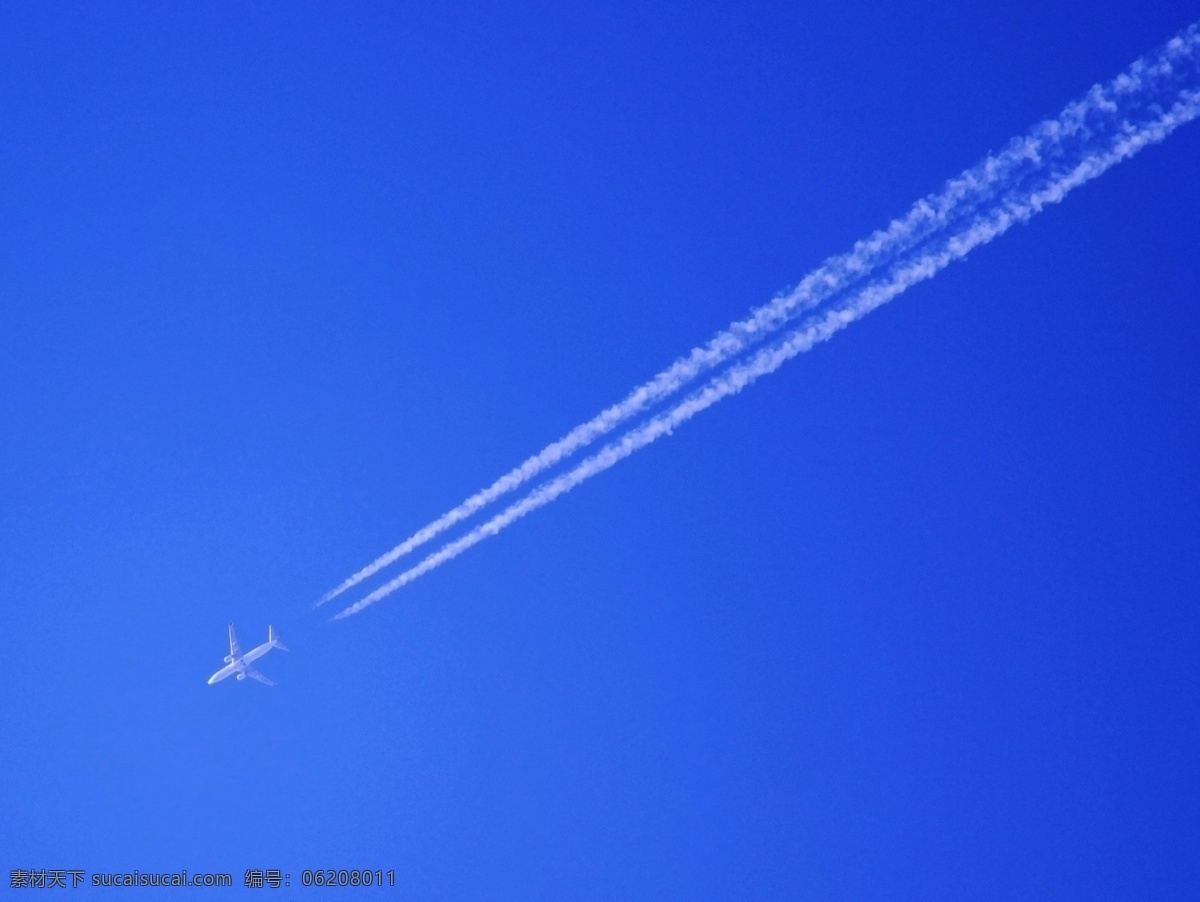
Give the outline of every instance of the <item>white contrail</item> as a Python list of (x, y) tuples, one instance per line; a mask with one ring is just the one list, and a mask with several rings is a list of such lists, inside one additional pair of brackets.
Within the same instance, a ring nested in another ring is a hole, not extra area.
[[(370, 576), (408, 552), (680, 388), (701, 373), (718, 366), (777, 331), (788, 320), (890, 266), (891, 278), (876, 282), (766, 351), (768, 358), (811, 330), (813, 322), (843, 322), (798, 350), (786, 354), (766, 372), (919, 281), (1025, 218), (1144, 146), (1160, 139), (1194, 115), (1195, 93), (1178, 85), (1196, 81), (1196, 57), (1200, 39), (1199, 22), (1184, 30), (1158, 53), (1138, 61), (1106, 85), (1097, 85), (1055, 119), (1041, 123), (1027, 135), (1010, 143), (1009, 148), (948, 183), (943, 192), (918, 202), (907, 215), (840, 257), (831, 258), (790, 293), (756, 310), (630, 394), (624, 401), (602, 412), (345, 581), (317, 603), (323, 603)], [(680, 422), (750, 382), (711, 394), (731, 374), (745, 371), (745, 364), (712, 381), (706, 389), (608, 447), (566, 475), (547, 484), (462, 539), (451, 544), (337, 616), (347, 616), (457, 554), (661, 435), (652, 428), (659, 422)], [(1003, 192), (1000, 202), (948, 239), (942, 238), (948, 227)], [(1148, 118), (1160, 113), (1164, 86), (1174, 87), (1175, 107), (1155, 120)], [(905, 250), (935, 245), (937, 252), (924, 251), (911, 263), (903, 264)], [(1097, 133), (1110, 135), (1107, 147), (1096, 148)], [(696, 397), (713, 397), (695, 410), (690, 406)], [(610, 460), (613, 450), (629, 447)], [(884, 300), (866, 303), (882, 292)]]
[(674, 407), (654, 417), (608, 445), (570, 471), (542, 485), (498, 515), (445, 547), (334, 616), (337, 620), (356, 613), (498, 532), (528, 513), (551, 502), (574, 487), (654, 441), (722, 399), (736, 393), (888, 301), (1010, 229), (1012, 225), (1029, 219), (1047, 206), (1061, 201), (1071, 190), (1096, 177), (1149, 144), (1161, 141), (1177, 127), (1200, 116), (1200, 90), (1180, 91), (1170, 109), (1152, 121), (1137, 127), (1125, 123), (1117, 129), (1107, 147), (1093, 151), (1069, 171), (1031, 191), (1007, 197), (971, 224), (910, 261), (895, 266), (886, 278), (876, 281), (829, 309), (810, 316), (802, 325), (743, 362), (736, 363)]
[(329, 601), (476, 512), (676, 392), (703, 373), (721, 366), (776, 332), (790, 320), (875, 274), (899, 257), (976, 212), (984, 203), (1054, 166), (1077, 142), (1090, 139), (1096, 116), (1118, 114), (1131, 105), (1144, 104), (1147, 92), (1159, 92), (1162, 81), (1170, 80), (1172, 63), (1193, 57), (1197, 38), (1194, 26), (1170, 43), (1160, 54), (1137, 61), (1113, 81), (1093, 87), (1084, 97), (1068, 105), (1058, 117), (1042, 122), (1025, 135), (1013, 140), (1003, 152), (991, 156), (946, 184), (942, 191), (919, 200), (906, 215), (854, 245), (850, 252), (828, 259), (787, 293), (754, 310), (633, 391), (627, 397), (576, 428), (431, 523), (326, 593), (316, 605)]

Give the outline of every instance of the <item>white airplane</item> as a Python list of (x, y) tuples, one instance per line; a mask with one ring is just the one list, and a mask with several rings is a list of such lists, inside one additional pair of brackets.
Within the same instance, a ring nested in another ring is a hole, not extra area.
[(224, 657), (225, 665), (206, 681), (211, 685), (235, 674), (240, 681), (250, 677), (270, 686), (276, 686), (275, 682), (269, 679), (250, 666), (253, 661), (263, 656), (273, 648), (277, 648), (287, 651), (287, 647), (283, 644), (272, 626), (268, 626), (268, 641), (243, 654), (235, 634), (233, 624), (228, 627), (229, 632), (230, 654)]

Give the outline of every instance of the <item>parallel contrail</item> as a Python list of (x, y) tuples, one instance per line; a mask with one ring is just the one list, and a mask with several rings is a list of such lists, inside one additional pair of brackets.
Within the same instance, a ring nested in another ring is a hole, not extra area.
[[(788, 320), (832, 297), (843, 295), (830, 307), (807, 318), (799, 328), (740, 363), (736, 363), (674, 407), (644, 422), (570, 471), (542, 485), (515, 504), (336, 615), (336, 620), (360, 611), (650, 443), (723, 398), (733, 394), (949, 264), (1062, 199), (1070, 191), (1200, 115), (1197, 63), (1200, 29), (1200, 22), (1180, 33), (1159, 53), (1138, 61), (1107, 85), (1093, 87), (1085, 96), (996, 155), (949, 183), (942, 193), (917, 202), (907, 216), (855, 246), (850, 253), (830, 259), (791, 292), (759, 308), (630, 394), (627, 398), (576, 429), (344, 582), (318, 603), (329, 600), (648, 407), (675, 392), (698, 375), (723, 364), (777, 332)], [(967, 225), (951, 232), (950, 226), (969, 218)], [(847, 290), (881, 272), (862, 288)]]
[[(1087, 138), (1093, 114), (1128, 102), (1124, 95), (1145, 91), (1146, 82), (1157, 79), (1152, 60), (1135, 63), (1124, 76), (1133, 82), (1125, 85), (1119, 79), (1068, 105), (1058, 117), (1041, 123), (1025, 135), (1013, 140), (1003, 152), (990, 156), (945, 185), (941, 192), (919, 200), (906, 215), (854, 245), (850, 252), (830, 258), (801, 281), (794, 289), (753, 310), (746, 319), (737, 321), (633, 391), (627, 397), (576, 428), (431, 523), (326, 593), (316, 605), (329, 601), (524, 483), (590, 444), (711, 369), (717, 368), (777, 331), (791, 319), (863, 280), (900, 255), (973, 213), (1000, 190), (1020, 182), (1069, 149), (1070, 141)], [(1169, 47), (1162, 58), (1172, 56)]]

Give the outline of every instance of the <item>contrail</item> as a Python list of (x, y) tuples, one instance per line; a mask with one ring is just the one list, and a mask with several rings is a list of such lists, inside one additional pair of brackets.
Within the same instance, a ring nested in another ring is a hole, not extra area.
[[(942, 193), (918, 201), (908, 215), (856, 245), (850, 253), (828, 260), (791, 292), (759, 308), (630, 394), (627, 398), (576, 429), (351, 577), (321, 600), (329, 600), (648, 407), (675, 392), (702, 372), (718, 367), (779, 330), (788, 320), (838, 294), (848, 295), (745, 362), (734, 365), (674, 407), (642, 424), (565, 474), (541, 486), (497, 516), (445, 547), (337, 615), (336, 620), (363, 609), (665, 434), (719, 400), (738, 391), (944, 267), (1006, 231), (1150, 143), (1156, 143), (1200, 112), (1200, 90), (1194, 88), (1200, 29), (1200, 22), (1180, 33), (1157, 54), (1139, 60), (1107, 85), (1093, 87), (1083, 98), (1013, 142), (1005, 152), (992, 157), (948, 183)], [(978, 213), (965, 227), (946, 235), (949, 225), (963, 220), (972, 210)], [(882, 271), (885, 275), (852, 292), (846, 290)]]
[(708, 371), (717, 368), (779, 330), (788, 321), (871, 276), (894, 259), (975, 212), (999, 192), (1019, 184), (1070, 152), (1072, 143), (1089, 139), (1095, 115), (1113, 112), (1145, 100), (1144, 95), (1170, 77), (1170, 64), (1193, 53), (1195, 42), (1194, 28), (1170, 43), (1158, 57), (1139, 60), (1114, 81), (1091, 89), (1084, 97), (1068, 105), (1058, 117), (1038, 124), (1027, 134), (1012, 140), (1003, 152), (990, 156), (947, 183), (940, 192), (921, 199), (902, 217), (858, 243), (847, 253), (828, 259), (790, 291), (751, 311), (749, 316), (734, 323), (630, 393), (625, 399), (599, 413), (417, 532), (322, 596), (317, 606), (331, 600), (464, 519), (588, 445)]
[(930, 278), (977, 247), (993, 240), (1017, 223), (1024, 222), (1049, 205), (1060, 202), (1071, 190), (1093, 179), (1146, 146), (1161, 141), (1179, 126), (1200, 116), (1200, 90), (1181, 91), (1172, 107), (1157, 119), (1140, 127), (1120, 128), (1104, 151), (1094, 151), (1068, 172), (1047, 182), (1034, 192), (1005, 199), (965, 229), (949, 237), (907, 263), (896, 266), (886, 278), (874, 282), (828, 310), (814, 314), (786, 336), (726, 370), (671, 409), (638, 426), (568, 472), (540, 486), (517, 503), (340, 612), (334, 619), (349, 617), (502, 530), (526, 514), (557, 499), (576, 486), (661, 437), (725, 397), (735, 394), (797, 355), (808, 350), (916, 284)]

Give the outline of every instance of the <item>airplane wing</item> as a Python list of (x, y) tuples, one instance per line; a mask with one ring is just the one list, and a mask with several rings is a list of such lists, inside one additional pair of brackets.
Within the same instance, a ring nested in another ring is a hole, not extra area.
[(242, 655), (238, 641), (235, 634), (233, 625), (231, 623), (228, 628), (230, 645), (230, 653), (233, 659), (239, 659)]
[(269, 686), (277, 686), (276, 682), (266, 677), (262, 674), (252, 668), (247, 667), (244, 672), (246, 676), (257, 680)]

